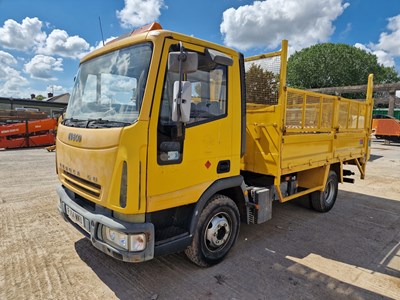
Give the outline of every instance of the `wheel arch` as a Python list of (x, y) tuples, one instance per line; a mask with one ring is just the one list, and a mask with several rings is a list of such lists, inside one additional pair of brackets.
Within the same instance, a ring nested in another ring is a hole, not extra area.
[(245, 201), (243, 193), (241, 186), (244, 181), (243, 177), (239, 175), (233, 177), (220, 179), (211, 184), (207, 189), (201, 196), (195, 205), (189, 228), (189, 232), (191, 236), (194, 234), (200, 215), (205, 206), (209, 202), (213, 195), (217, 194), (221, 194), (230, 198), (234, 201), (238, 208), (240, 213), (241, 219), (245, 216)]
[(335, 172), (339, 180), (339, 182), (343, 183), (343, 167), (341, 162), (336, 163), (332, 164), (331, 163), (330, 170)]
[(240, 186), (236, 186), (236, 187), (227, 188), (227, 189), (219, 191), (218, 193), (228, 197), (234, 201), (239, 210), (240, 216), (242, 221), (246, 222), (247, 218), (246, 217), (246, 211), (245, 200), (242, 188)]

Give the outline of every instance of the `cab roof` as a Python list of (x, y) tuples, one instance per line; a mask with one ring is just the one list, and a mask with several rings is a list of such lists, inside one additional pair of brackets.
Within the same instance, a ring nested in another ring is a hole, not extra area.
[(238, 52), (232, 49), (216, 44), (203, 40), (190, 36), (167, 30), (164, 30), (160, 24), (156, 22), (152, 23), (144, 26), (122, 35), (114, 39), (107, 43), (102, 47), (91, 52), (81, 59), (81, 63), (109, 52), (123, 48), (135, 43), (138, 42), (154, 40), (160, 37), (169, 37), (185, 41), (192, 42), (201, 46), (214, 48), (215, 49), (233, 55), (237, 54)]

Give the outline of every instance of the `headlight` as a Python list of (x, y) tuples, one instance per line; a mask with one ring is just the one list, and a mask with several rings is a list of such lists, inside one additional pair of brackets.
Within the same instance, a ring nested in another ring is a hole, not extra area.
[(128, 247), (128, 235), (124, 233), (114, 230), (111, 229), (105, 226), (103, 227), (104, 229), (103, 236), (106, 242), (110, 244), (111, 245), (115, 246), (120, 249), (122, 248), (124, 250), (129, 250)]
[(145, 249), (146, 245), (146, 237), (144, 233), (136, 234), (128, 234), (108, 228), (107, 226), (103, 226), (103, 237), (105, 242), (117, 248), (122, 250), (135, 252), (136, 251), (141, 251)]

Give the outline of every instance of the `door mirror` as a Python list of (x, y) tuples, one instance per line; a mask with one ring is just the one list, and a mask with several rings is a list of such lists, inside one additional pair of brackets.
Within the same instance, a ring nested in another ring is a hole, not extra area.
[(171, 52), (169, 53), (168, 64), (168, 69), (170, 72), (179, 73), (180, 71), (180, 63), (181, 65), (181, 72), (184, 73), (192, 73), (197, 71), (198, 65), (198, 57), (197, 53), (193, 52), (185, 52), (181, 51), (183, 52)]
[(191, 103), (192, 87), (191, 83), (188, 81), (174, 81), (173, 96), (172, 117), (172, 121), (177, 122), (185, 122), (183, 123), (189, 122), (190, 118)]

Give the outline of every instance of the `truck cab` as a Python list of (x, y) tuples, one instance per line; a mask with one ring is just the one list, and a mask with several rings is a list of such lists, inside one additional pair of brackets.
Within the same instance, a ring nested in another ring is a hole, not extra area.
[[(156, 255), (174, 252), (186, 249), (192, 241), (200, 214), (207, 200), (214, 194), (241, 193), (240, 158), (244, 148), (242, 135), (244, 126), (242, 119), (244, 115), (240, 75), (243, 71), (243, 57), (239, 53), (227, 48), (161, 29), (159, 24), (155, 23), (148, 27), (142, 28), (112, 42), (82, 59), (64, 119), (58, 130), (57, 141), (57, 170), (61, 184), (58, 188), (60, 212), (91, 240), (94, 246), (115, 258), (130, 262), (148, 260)], [(232, 226), (227, 220), (232, 216), (213, 218), (214, 225)], [(213, 251), (219, 247), (217, 243), (228, 239), (226, 234), (213, 228), (213, 233), (222, 235), (221, 241), (217, 240), (210, 246)], [(228, 237), (236, 238), (237, 232), (230, 232)]]

